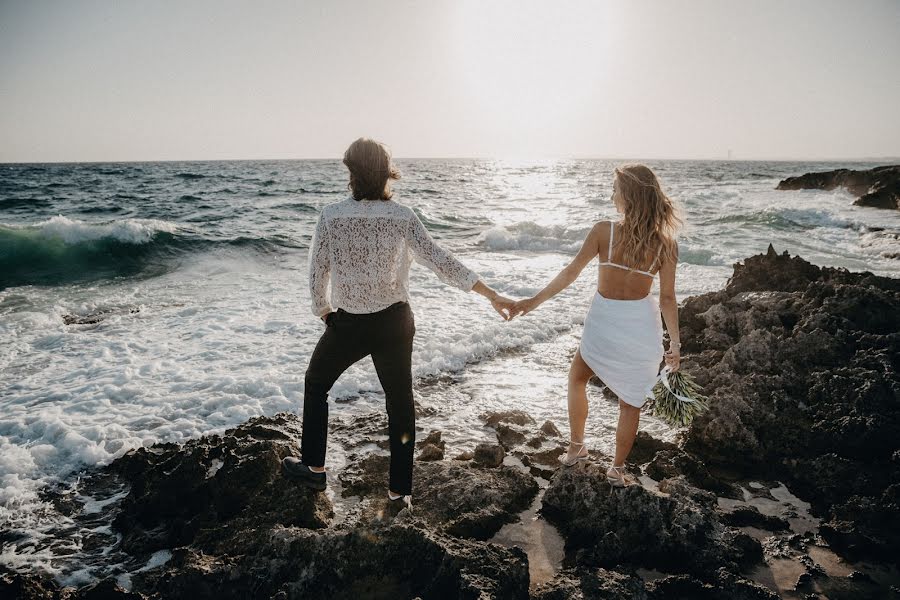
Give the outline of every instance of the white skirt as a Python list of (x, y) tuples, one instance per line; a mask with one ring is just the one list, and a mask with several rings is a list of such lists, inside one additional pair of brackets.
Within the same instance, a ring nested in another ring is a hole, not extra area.
[(652, 389), (659, 378), (660, 366), (663, 356), (663, 332), (660, 311), (656, 299), (650, 294), (640, 300), (617, 300), (605, 298), (597, 291), (586, 316), (580, 350), (582, 358), (591, 369), (618, 398), (632, 406), (641, 407), (650, 395)]

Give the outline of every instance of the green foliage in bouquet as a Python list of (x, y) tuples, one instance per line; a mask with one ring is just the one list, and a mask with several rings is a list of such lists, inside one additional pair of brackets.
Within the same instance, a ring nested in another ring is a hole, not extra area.
[(651, 414), (663, 420), (672, 427), (689, 425), (695, 416), (708, 409), (708, 398), (701, 393), (701, 388), (690, 375), (679, 370), (673, 373), (667, 373), (662, 376), (668, 378), (668, 388), (661, 379), (653, 389), (653, 397), (648, 403)]

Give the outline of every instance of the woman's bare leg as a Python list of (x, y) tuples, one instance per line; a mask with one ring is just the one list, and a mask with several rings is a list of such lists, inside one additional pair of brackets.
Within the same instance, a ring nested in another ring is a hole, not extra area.
[(578, 455), (583, 447), (585, 426), (588, 413), (588, 404), (586, 390), (586, 386), (593, 373), (580, 355), (580, 351), (577, 351), (572, 361), (568, 378), (568, 412), (570, 431), (570, 441), (575, 444), (570, 444), (568, 452), (571, 457)]
[(633, 445), (639, 425), (640, 409), (619, 400), (620, 413), (616, 433), (616, 449), (615, 458), (613, 464), (617, 466), (624, 465)]

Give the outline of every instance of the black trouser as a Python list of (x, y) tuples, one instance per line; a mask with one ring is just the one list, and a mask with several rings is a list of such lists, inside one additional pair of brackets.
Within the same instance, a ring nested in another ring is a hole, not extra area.
[(391, 452), (389, 486), (395, 493), (410, 494), (412, 486), (412, 470), (415, 435), (415, 415), (412, 389), (411, 356), (415, 326), (412, 312), (407, 302), (398, 302), (379, 312), (367, 314), (353, 314), (340, 309), (328, 316), (328, 324), (313, 353), (305, 377), (305, 383), (301, 450), (303, 463), (309, 466), (323, 466), (325, 461), (328, 411), (327, 395), (339, 376), (353, 364), (366, 356), (371, 355), (377, 374), (385, 392), (389, 426), (389, 439)]

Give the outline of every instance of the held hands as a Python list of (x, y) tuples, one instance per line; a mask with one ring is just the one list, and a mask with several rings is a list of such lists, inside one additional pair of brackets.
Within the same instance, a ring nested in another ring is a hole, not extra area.
[(512, 309), (515, 304), (513, 300), (497, 294), (490, 301), (492, 306), (497, 313), (500, 314), (503, 319), (507, 321), (513, 318)]
[(523, 299), (514, 302), (512, 310), (511, 309), (510, 319), (520, 315), (525, 315), (537, 308), (540, 303), (533, 297), (529, 298)]

